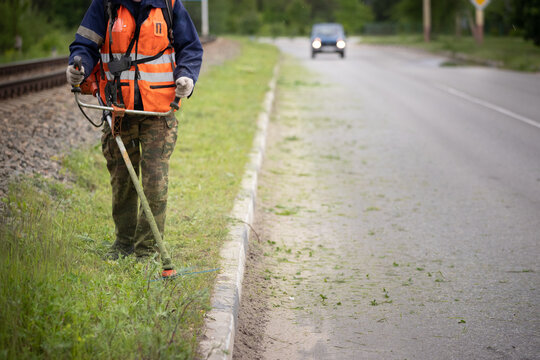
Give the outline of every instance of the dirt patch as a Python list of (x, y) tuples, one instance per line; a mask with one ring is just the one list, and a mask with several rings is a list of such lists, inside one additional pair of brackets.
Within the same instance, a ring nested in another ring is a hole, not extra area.
[(203, 65), (201, 71), (202, 73), (208, 70), (210, 67), (221, 64), (227, 60), (232, 59), (239, 55), (241, 48), (241, 44), (233, 40), (224, 38), (217, 38), (214, 42), (209, 43), (204, 46)]
[(82, 120), (78, 109), (67, 86), (63, 86), (24, 96), (19, 98), (0, 102), (0, 125), (3, 129), (0, 136), (0, 198), (6, 194), (8, 183), (18, 176), (38, 174), (48, 178), (54, 178), (62, 181), (66, 179), (65, 174), (60, 173), (62, 156), (70, 149), (98, 142), (100, 132)]
[[(307, 160), (315, 156), (306, 132), (313, 132), (299, 120), (300, 104), (286, 99), (296, 97), (289, 87), (296, 89), (299, 84), (306, 97), (315, 95), (318, 85), (301, 83), (291, 79), (281, 76), (276, 110), (268, 130), (268, 150), (261, 175), (255, 227), (261, 237), (262, 243), (255, 252), (250, 251), (243, 288), (243, 295), (233, 355), (235, 359), (272, 359), (325, 358), (326, 330), (318, 320), (327, 316), (327, 308), (337, 306), (321, 296), (330, 296), (327, 292), (320, 290), (320, 284), (326, 285), (323, 279), (327, 277), (334, 279), (338, 270), (333, 268), (334, 263), (326, 258), (330, 250), (321, 245), (334, 229), (330, 226), (320, 226), (321, 222), (338, 222), (335, 214), (327, 214), (325, 205), (331, 205), (332, 199), (321, 199), (317, 194), (318, 183), (317, 172), (322, 170), (314, 168), (312, 161)], [(332, 124), (317, 120), (316, 129), (322, 129)], [(333, 159), (325, 159), (326, 166), (331, 163)], [(257, 274), (249, 274), (255, 268)]]
[[(61, 87), (55, 88), (13, 99), (0, 101), (0, 126), (2, 130), (0, 134), (0, 198), (6, 196), (8, 184), (21, 175), (30, 176), (36, 174), (66, 182), (66, 175), (60, 171), (62, 158), (70, 149), (81, 148), (98, 142), (101, 132), (85, 121), (76, 104), (70, 91), (70, 87), (66, 85)], [(234, 58), (240, 52), (240, 44), (230, 39), (217, 38), (214, 42), (204, 45), (205, 49), (202, 72), (206, 71), (212, 66), (218, 65), (229, 59)], [(98, 122), (100, 115), (93, 111), (88, 111), (92, 118)], [(85, 97), (85, 101), (89, 101), (89, 97)]]
[[(263, 349), (264, 335), (264, 331), (268, 319), (267, 315), (268, 307), (268, 300), (269, 291), (268, 284), (265, 280), (264, 267), (264, 250), (262, 245), (252, 235), (247, 258), (244, 278), (243, 283), (242, 304), (242, 308), (239, 314), (237, 334), (236, 332), (233, 355), (236, 360), (249, 360), (258, 358)], [(260, 224), (254, 226), (260, 229)], [(262, 232), (259, 236), (263, 236)]]

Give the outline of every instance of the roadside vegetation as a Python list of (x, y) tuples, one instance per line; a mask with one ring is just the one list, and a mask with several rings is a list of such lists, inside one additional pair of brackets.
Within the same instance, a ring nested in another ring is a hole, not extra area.
[[(210, 29), (213, 35), (230, 34), (265, 36), (308, 36), (313, 24), (321, 22), (337, 22), (342, 23), (348, 35), (381, 35), (422, 34), (423, 2), (419, 0), (208, 0)], [(92, 0), (8, 0), (0, 3), (0, 11), (4, 16), (0, 26), (0, 63), (67, 53), (67, 46), (72, 40), (85, 12)], [(506, 37), (522, 38), (540, 47), (540, 0), (491, 0), (485, 11), (485, 34), (492, 38), (491, 42), (495, 47), (502, 43), (503, 59), (510, 56)], [(445, 38), (452, 34), (467, 36), (474, 35), (475, 9), (469, 0), (454, 0), (450, 1), (431, 1), (431, 19), (433, 35)], [(201, 5), (199, 1), (183, 2), (200, 32), (201, 18)], [(517, 63), (509, 67), (519, 69), (525, 67), (522, 60), (502, 60), (506, 63)], [(478, 51), (483, 56), (490, 48), (489, 44)]]
[(485, 37), (483, 45), (477, 45), (473, 37), (437, 36), (428, 43), (424, 42), (422, 35), (396, 35), (394, 36), (362, 36), (361, 43), (367, 44), (394, 45), (411, 47), (449, 56), (456, 58), (457, 62), (455, 64), (459, 65), (460, 63), (483, 64), (505, 68), (514, 70), (536, 72), (540, 71), (540, 47), (534, 45), (533, 43), (517, 37)]
[(103, 260), (103, 256), (114, 239), (114, 226), (111, 219), (109, 178), (99, 145), (66, 155), (62, 162), (73, 181), (66, 184), (39, 177), (21, 178), (11, 185), (0, 220), (0, 358), (11, 359), (45, 358), (56, 359), (72, 358), (81, 359), (186, 359), (194, 357), (216, 272), (191, 274), (195, 272), (216, 269), (219, 265), (219, 250), (227, 233), (228, 217), (238, 190), (252, 144), (258, 113), (279, 52), (273, 47), (240, 39), (242, 44), (242, 54), (236, 59), (214, 68), (202, 76), (197, 85), (197, 96), (185, 102), (179, 116), (179, 139), (171, 160), (168, 213), (165, 240), (179, 272), (186, 275), (170, 281), (159, 281), (160, 265), (154, 260), (139, 264), (131, 257), (115, 262)]
[(84, 14), (90, 3), (88, 0), (79, 0), (75, 1), (67, 0), (7, 0), (0, 2), (0, 11), (2, 18), (0, 25), (0, 63), (17, 61), (36, 58), (43, 58), (58, 55), (67, 55), (69, 42), (73, 41), (76, 30)]
[(71, 31), (66, 31), (52, 30), (44, 34), (44, 36), (36, 39), (27, 47), (24, 50), (18, 51), (14, 49), (9, 49), (0, 55), (0, 64), (27, 60), (60, 56), (67, 56), (69, 53), (69, 44), (73, 41), (76, 30), (75, 29)]

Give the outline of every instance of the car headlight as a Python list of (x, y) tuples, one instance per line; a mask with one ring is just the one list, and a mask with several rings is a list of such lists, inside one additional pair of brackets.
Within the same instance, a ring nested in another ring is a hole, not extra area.
[(338, 40), (336, 43), (337, 48), (342, 49), (344, 49), (346, 46), (346, 42), (343, 40)]
[(312, 47), (315, 49), (320, 49), (322, 45), (321, 40), (317, 38), (315, 39), (314, 39), (312, 43)]

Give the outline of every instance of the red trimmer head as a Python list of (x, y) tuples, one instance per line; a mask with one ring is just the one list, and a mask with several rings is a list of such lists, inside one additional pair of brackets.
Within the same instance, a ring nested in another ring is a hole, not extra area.
[(162, 279), (170, 279), (174, 278), (178, 276), (178, 274), (176, 270), (172, 269), (173, 270), (163, 270), (161, 275), (162, 277)]

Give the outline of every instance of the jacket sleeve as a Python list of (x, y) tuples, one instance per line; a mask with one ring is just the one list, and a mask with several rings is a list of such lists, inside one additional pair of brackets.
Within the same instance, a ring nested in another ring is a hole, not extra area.
[(80, 55), (85, 71), (85, 76), (89, 76), (93, 69), (98, 62), (100, 55), (99, 50), (105, 38), (107, 27), (103, 0), (93, 0), (84, 17), (81, 24), (78, 29), (74, 40), (69, 47), (70, 53), (69, 64), (73, 64), (73, 58)]
[(198, 36), (197, 31), (187, 11), (180, 0), (176, 0), (173, 11), (173, 15), (174, 27), (173, 25), (175, 58), (177, 66), (174, 71), (174, 79), (184, 76), (189, 77), (196, 83), (198, 78), (202, 62), (203, 50), (201, 43)]

